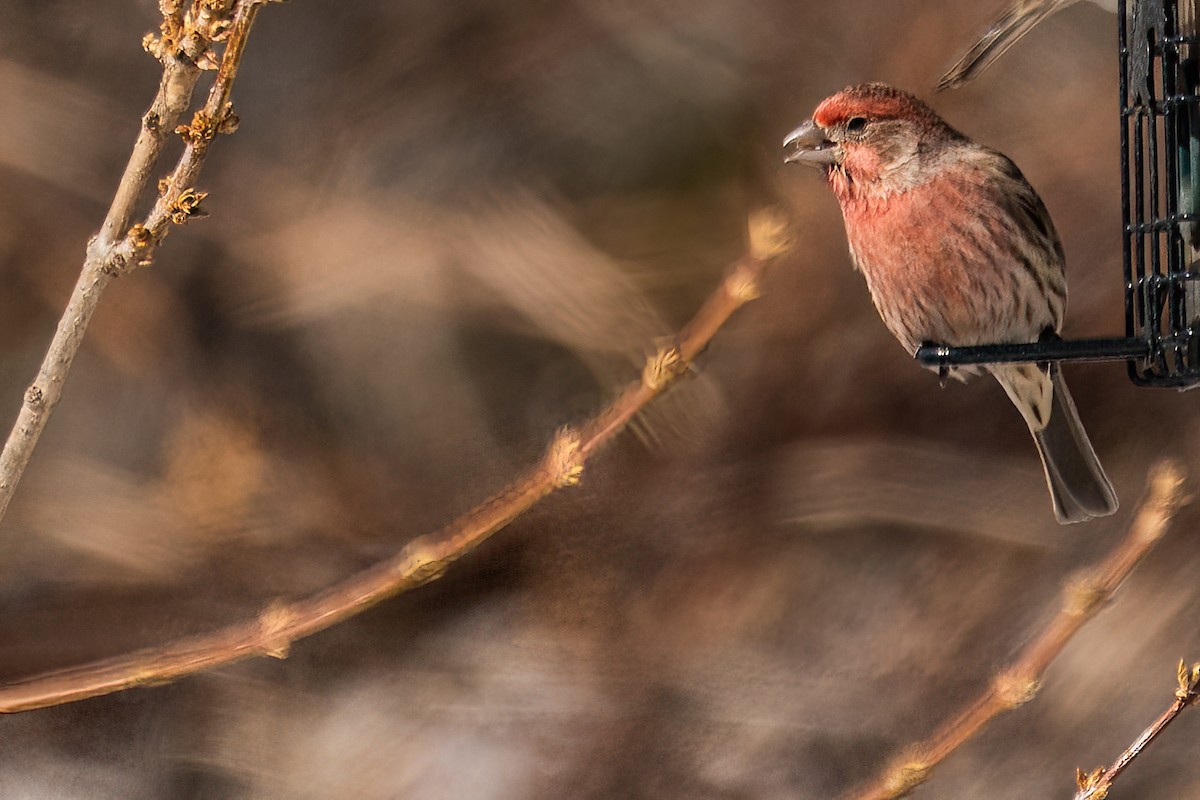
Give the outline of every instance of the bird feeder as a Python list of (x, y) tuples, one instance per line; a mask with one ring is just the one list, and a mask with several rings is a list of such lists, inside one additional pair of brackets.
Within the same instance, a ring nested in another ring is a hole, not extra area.
[(1066, 341), (1050, 335), (1035, 343), (950, 347), (935, 343), (921, 347), (916, 356), (922, 364), (944, 371), (957, 366), (994, 363), (1127, 360), (1131, 379), (1138, 385), (1185, 388), (1200, 384), (1200, 38), (1197, 34), (1195, 0), (1119, 0), (1118, 29), (1124, 286), (1126, 330), (1125, 337)]

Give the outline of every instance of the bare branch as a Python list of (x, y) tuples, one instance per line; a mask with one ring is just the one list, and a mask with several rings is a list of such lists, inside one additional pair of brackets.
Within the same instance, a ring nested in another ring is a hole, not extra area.
[(285, 657), (292, 643), (353, 616), (379, 602), (440, 577), (450, 565), (548, 495), (579, 482), (586, 461), (625, 428), (640, 411), (689, 368), (690, 364), (737, 309), (758, 296), (759, 280), (767, 264), (787, 248), (786, 227), (778, 213), (761, 212), (751, 217), (749, 253), (730, 268), (722, 283), (670, 345), (649, 358), (640, 379), (629, 384), (609, 405), (579, 429), (561, 428), (539, 464), (496, 495), (438, 532), (418, 537), (393, 556), (309, 598), (291, 603), (274, 602), (254, 620), (211, 633), (114, 659), (91, 663), (0, 687), (0, 713), (11, 713), (58, 705), (142, 685), (167, 682), (192, 673), (256, 656)]
[(933, 768), (970, 739), (997, 715), (1020, 706), (1034, 697), (1044, 672), (1071, 639), (1112, 597), (1123, 581), (1164, 533), (1175, 512), (1183, 503), (1183, 469), (1179, 464), (1164, 461), (1153, 468), (1148, 479), (1148, 492), (1125, 537), (1100, 565), (1067, 583), (1063, 608), (1044, 630), (1026, 646), (1015, 662), (997, 674), (980, 695), (926, 740), (909, 748), (906, 755), (894, 763), (873, 782), (847, 796), (853, 800), (892, 800), (906, 795), (926, 781)]
[(181, 2), (161, 0), (163, 17), (159, 36), (148, 35), (142, 44), (164, 64), (158, 92), (142, 120), (142, 126), (100, 232), (89, 242), (82, 270), (34, 382), (26, 390), (23, 403), (0, 457), (0, 520), (5, 514), (41, 434), (60, 399), (67, 376), (106, 287), (114, 277), (148, 263), (171, 221), (180, 222), (197, 214), (199, 200), (204, 198), (192, 186), (201, 169), (210, 137), (200, 141), (184, 136), (189, 143), (146, 221), (130, 226), (135, 206), (144, 193), (165, 142), (188, 107), (202, 68), (215, 63), (210, 46), (216, 41), (227, 40), (214, 84), (197, 118), (215, 133), (230, 131), (235, 123), (228, 100), (248, 35), (259, 6), (268, 0), (238, 0), (231, 14), (224, 0), (197, 0), (185, 15)]
[(1110, 791), (1112, 784), (1142, 751), (1186, 708), (1195, 704), (1200, 697), (1200, 663), (1189, 666), (1180, 659), (1177, 677), (1178, 683), (1173, 704), (1165, 711), (1127, 747), (1110, 767), (1100, 767), (1089, 774), (1077, 769), (1076, 779), (1079, 790), (1072, 800), (1104, 800)]

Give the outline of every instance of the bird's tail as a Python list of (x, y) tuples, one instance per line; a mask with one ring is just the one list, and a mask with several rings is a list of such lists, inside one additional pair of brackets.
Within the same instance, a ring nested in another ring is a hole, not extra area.
[(1045, 17), (1075, 0), (1032, 2), (1025, 0), (1018, 0), (995, 20), (978, 42), (968, 50), (940, 80), (937, 89), (942, 90), (955, 87), (973, 78), (985, 69)]
[(1039, 450), (1056, 516), (1061, 524), (1081, 522), (1114, 513), (1118, 507), (1118, 500), (1087, 436), (1058, 364), (1051, 364), (1048, 373), (1031, 365), (998, 368), (993, 372), (1025, 418)]

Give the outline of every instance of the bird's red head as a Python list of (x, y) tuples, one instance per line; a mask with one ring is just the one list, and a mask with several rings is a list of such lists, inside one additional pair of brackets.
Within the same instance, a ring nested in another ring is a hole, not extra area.
[(790, 149), (785, 161), (814, 164), (825, 167), (839, 195), (853, 186), (870, 193), (888, 193), (912, 186), (912, 177), (906, 173), (906, 167), (915, 166), (922, 145), (955, 141), (963, 138), (924, 103), (910, 94), (881, 83), (871, 83), (849, 87), (823, 100), (817, 107), (812, 117), (785, 140), (785, 147)]
[(924, 103), (912, 95), (883, 83), (870, 83), (849, 87), (823, 100), (817, 107), (812, 116), (813, 123), (826, 130), (844, 124), (857, 117), (876, 122), (886, 120), (925, 120), (940, 122), (940, 118)]

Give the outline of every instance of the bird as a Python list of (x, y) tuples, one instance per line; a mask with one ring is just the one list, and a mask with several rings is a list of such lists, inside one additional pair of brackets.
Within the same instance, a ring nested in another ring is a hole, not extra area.
[[(1014, 0), (992, 23), (980, 39), (958, 59), (954, 66), (942, 76), (937, 86), (939, 90), (957, 87), (975, 78), (993, 62), (1040, 22), (1058, 11), (1074, 4), (1078, 0)], [(1091, 0), (1095, 4), (1112, 13), (1117, 13), (1117, 0)], [(1191, 0), (1185, 0), (1184, 5), (1188, 5)]]
[[(1015, 164), (1003, 154), (968, 139), (915, 96), (880, 82), (851, 86), (823, 100), (808, 120), (784, 138), (785, 162), (818, 166), (841, 206), (853, 266), (862, 273), (882, 322), (911, 355), (927, 343), (962, 346), (996, 343), (1029, 343), (1060, 331), (1067, 305), (1063, 247), (1046, 207)], [(1085, 431), (1057, 363), (988, 365), (981, 368), (995, 377), (1024, 418), (1040, 453), (1056, 517), (1065, 525), (1115, 513), (1119, 502)], [(952, 376), (964, 380), (979, 369), (959, 367)]]

